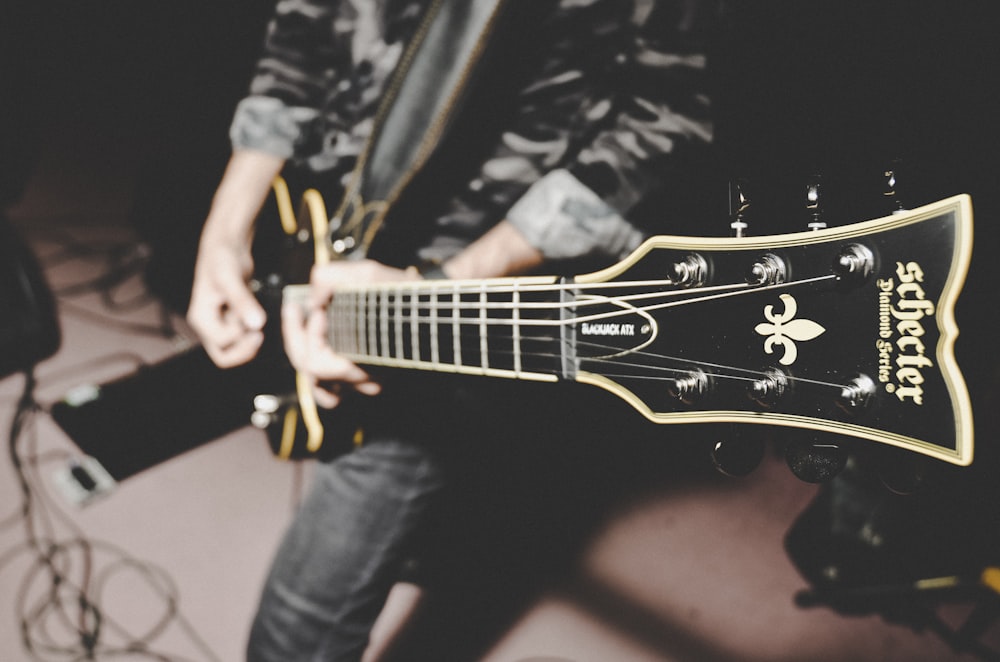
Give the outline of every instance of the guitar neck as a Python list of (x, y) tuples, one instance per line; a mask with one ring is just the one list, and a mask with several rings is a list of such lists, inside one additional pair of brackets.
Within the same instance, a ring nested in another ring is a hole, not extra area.
[(574, 377), (574, 343), (568, 320), (573, 307), (572, 285), (552, 277), (527, 277), (468, 281), (439, 280), (391, 283), (339, 288), (329, 306), (328, 341), (336, 352), (360, 364), (453, 373), (545, 381)]
[(655, 423), (742, 423), (775, 425), (862, 439), (912, 451), (964, 466), (972, 461), (973, 421), (969, 395), (953, 350), (958, 331), (953, 312), (970, 264), (972, 228), (971, 200), (956, 196), (904, 213), (821, 230), (756, 237), (651, 237), (625, 260), (603, 270), (566, 279), (548, 277), (400, 282), (338, 288), (329, 307), (329, 341), (334, 350), (360, 364), (542, 381), (568, 380), (593, 385), (614, 393)]

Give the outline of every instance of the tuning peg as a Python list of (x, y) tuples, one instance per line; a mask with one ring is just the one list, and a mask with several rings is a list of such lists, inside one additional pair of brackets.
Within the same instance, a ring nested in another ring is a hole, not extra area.
[(809, 217), (808, 228), (812, 230), (818, 230), (826, 228), (827, 224), (823, 218), (823, 196), (820, 175), (813, 175), (809, 180), (806, 186), (806, 207)]
[(847, 462), (848, 452), (840, 445), (833, 442), (820, 442), (809, 440), (795, 440), (788, 443), (785, 450), (785, 459), (792, 473), (801, 480), (810, 483), (820, 483), (832, 479), (843, 469)]
[(900, 452), (893, 448), (882, 453), (876, 460), (877, 474), (882, 484), (890, 491), (897, 495), (908, 496), (918, 491), (927, 482), (931, 468), (923, 456), (908, 452)]
[(746, 218), (750, 205), (750, 200), (747, 193), (747, 179), (738, 178), (730, 181), (729, 215), (732, 220), (730, 226), (733, 231), (733, 236), (739, 238), (744, 237), (748, 226)]
[(744, 432), (739, 434), (734, 431), (730, 431), (730, 438), (717, 440), (711, 444), (710, 455), (714, 466), (722, 474), (733, 477), (742, 477), (748, 475), (759, 466), (764, 456), (766, 445), (763, 436)]
[(902, 163), (901, 159), (894, 159), (890, 164), (883, 172), (883, 195), (889, 203), (891, 212), (893, 214), (905, 212), (906, 208), (899, 193), (900, 179), (900, 173), (902, 169)]

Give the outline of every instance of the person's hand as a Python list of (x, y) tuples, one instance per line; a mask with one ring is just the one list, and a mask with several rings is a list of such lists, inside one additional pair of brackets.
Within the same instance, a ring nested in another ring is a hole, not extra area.
[(250, 150), (234, 150), (215, 195), (201, 235), (187, 320), (200, 339), (210, 358), (220, 367), (227, 368), (245, 363), (255, 356), (264, 340), (263, 330), (266, 319), (265, 311), (251, 292), (247, 283), (253, 271), (252, 245), (254, 222), (271, 188), (271, 183), (283, 167), (284, 159), (267, 153)]
[(370, 260), (334, 262), (314, 268), (311, 275), (309, 300), (305, 303), (295, 302), (286, 303), (282, 309), (282, 331), (286, 354), (295, 369), (311, 383), (317, 404), (326, 408), (336, 407), (344, 389), (353, 389), (365, 395), (377, 395), (381, 390), (381, 385), (373, 380), (362, 368), (348, 359), (335, 353), (328, 341), (328, 318), (327, 307), (337, 288), (347, 284), (369, 283), (419, 279), (415, 272), (396, 269)]
[(253, 269), (249, 240), (234, 240), (206, 235), (200, 244), (187, 320), (200, 339), (210, 358), (220, 367), (226, 368), (246, 363), (256, 355), (264, 339), (263, 330), (266, 318), (264, 310), (250, 290), (247, 283)]

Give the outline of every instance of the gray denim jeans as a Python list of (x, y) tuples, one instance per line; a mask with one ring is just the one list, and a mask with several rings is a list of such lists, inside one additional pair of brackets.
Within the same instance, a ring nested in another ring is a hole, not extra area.
[(441, 464), (425, 446), (396, 439), (376, 439), (331, 462), (318, 464), (305, 498), (281, 544), (268, 577), (248, 643), (248, 662), (330, 662), (360, 659), (374, 621), (408, 554), (414, 533), (444, 483)]

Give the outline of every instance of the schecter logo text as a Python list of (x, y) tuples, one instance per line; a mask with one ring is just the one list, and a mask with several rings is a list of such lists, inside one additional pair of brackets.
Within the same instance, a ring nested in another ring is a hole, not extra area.
[(896, 275), (898, 280), (891, 278), (878, 280), (879, 298), (879, 340), (875, 343), (879, 354), (879, 381), (884, 384), (887, 392), (895, 394), (901, 402), (908, 400), (918, 405), (923, 405), (923, 369), (935, 365), (926, 355), (926, 348), (922, 340), (925, 333), (924, 318), (934, 317), (935, 309), (934, 303), (928, 300), (922, 285), (925, 275), (917, 262), (896, 262)]

